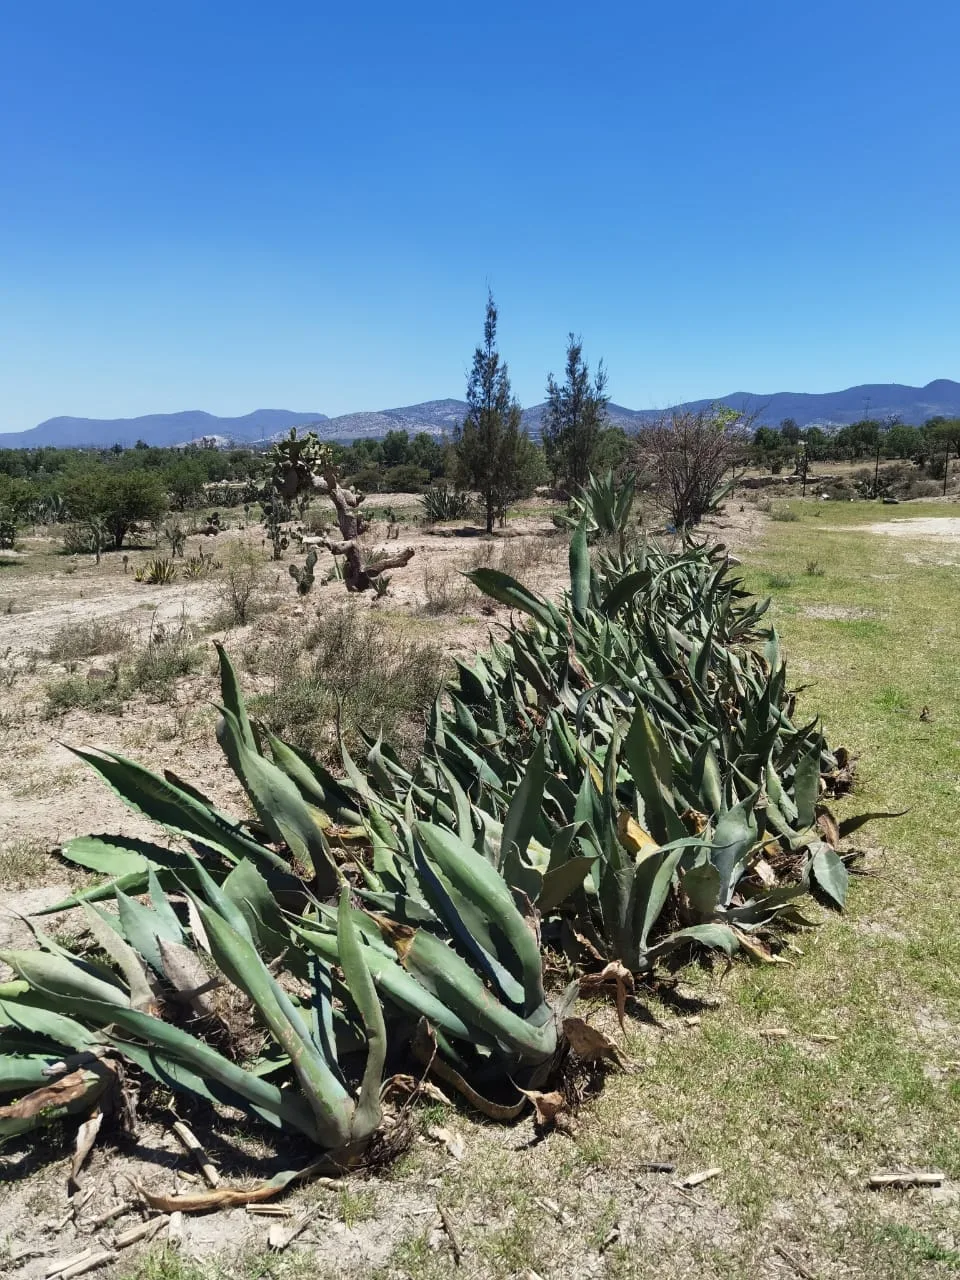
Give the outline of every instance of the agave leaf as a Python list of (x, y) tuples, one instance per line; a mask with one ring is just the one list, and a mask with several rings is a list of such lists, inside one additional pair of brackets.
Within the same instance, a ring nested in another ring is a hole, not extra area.
[(149, 866), (174, 867), (184, 867), (188, 865), (184, 855), (151, 843), (115, 835), (104, 834), (78, 837), (67, 841), (58, 852), (68, 861), (92, 871), (109, 876), (121, 877), (139, 873), (145, 877)]
[(200, 839), (211, 848), (234, 861), (244, 856), (270, 861), (281, 867), (286, 866), (278, 856), (246, 835), (240, 826), (215, 810), (201, 804), (186, 792), (119, 754), (105, 751), (98, 754), (70, 746), (72, 752), (94, 768), (122, 800), (135, 810), (158, 822), (168, 830), (191, 839)]
[(501, 866), (511, 849), (515, 848), (522, 861), (530, 840), (539, 822), (543, 798), (545, 771), (545, 743), (541, 736), (530, 757), (519, 785), (515, 791), (504, 821), (500, 851)]
[(844, 907), (849, 878), (849, 874), (845, 865), (837, 853), (824, 842), (817, 842), (811, 864), (811, 874), (818, 885), (839, 909)]
[(691, 778), (695, 789), (701, 799), (700, 807), (710, 815), (718, 815), (723, 807), (722, 782), (719, 764), (713, 748), (708, 740), (704, 740), (693, 757), (691, 768)]
[(285, 772), (297, 786), (305, 801), (327, 814), (339, 825), (353, 826), (362, 823), (363, 817), (358, 807), (354, 796), (318, 762), (299, 749), (286, 743), (268, 732), (266, 738), (275, 764)]
[[(114, 898), (117, 889), (131, 895), (138, 895), (147, 891), (148, 879), (146, 872), (134, 872), (68, 896), (49, 906), (36, 910), (33, 914), (37, 916), (49, 915), (72, 909), (84, 902), (94, 903)], [(179, 883), (179, 876), (183, 873), (161, 872), (159, 879), (162, 884), (166, 883), (173, 887)]]
[(0, 1141), (72, 1115), (89, 1111), (116, 1079), (115, 1071), (109, 1064), (91, 1061), (85, 1065), (46, 1083), (14, 1103), (0, 1108)]
[(721, 950), (729, 956), (734, 954), (740, 949), (740, 941), (733, 930), (723, 925), (713, 924), (701, 924), (679, 930), (656, 944), (647, 951), (646, 958), (651, 967), (664, 956), (684, 945), (696, 943), (709, 949)]
[(245, 748), (256, 753), (260, 753), (260, 745), (248, 717), (245, 704), (235, 670), (223, 645), (218, 641), (214, 641), (219, 660), (221, 695), (224, 705), (234, 718), (238, 729), (239, 740)]
[(684, 852), (687, 842), (680, 842), (676, 847), (666, 846), (651, 851), (636, 862), (633, 910), (633, 929), (637, 947), (641, 953), (646, 950), (650, 932), (661, 914), (670, 891), (673, 876)]
[(685, 830), (673, 805), (673, 766), (669, 747), (642, 705), (638, 705), (624, 743), (624, 754), (630, 773), (643, 804), (645, 825), (662, 844), (684, 836)]
[(545, 874), (537, 905), (542, 914), (546, 915), (554, 910), (568, 899), (584, 883), (596, 860), (593, 856), (577, 855), (554, 867)]
[(147, 962), (157, 974), (163, 975), (164, 969), (157, 938), (163, 937), (167, 942), (181, 942), (183, 936), (178, 924), (175, 930), (170, 928), (167, 919), (118, 889), (116, 893), (120, 931), (123, 936)]
[(89, 931), (100, 946), (118, 966), (127, 984), (130, 994), (130, 1001), (133, 1008), (145, 1011), (152, 1011), (155, 1005), (153, 992), (147, 978), (144, 962), (133, 948), (115, 931), (107, 925), (95, 909), (87, 904), (83, 904), (82, 908)]
[(653, 575), (649, 569), (641, 569), (618, 578), (603, 600), (600, 607), (603, 614), (608, 617), (613, 617), (629, 602), (637, 595), (648, 588)]
[(709, 921), (717, 914), (721, 887), (721, 877), (720, 872), (707, 856), (681, 875), (680, 888), (686, 899), (690, 911), (697, 921)]
[(538, 942), (514, 902), (509, 889), (502, 878), (485, 858), (449, 832), (427, 823), (415, 823), (414, 833), (422, 842), (425, 850), (461, 894), (483, 911), (493, 926), (501, 931), (518, 959), (525, 996), (524, 1010), (528, 1015), (545, 1002), (542, 979), (542, 964)]
[(819, 792), (820, 772), (820, 745), (818, 741), (810, 751), (799, 760), (795, 768), (794, 787), (794, 796), (799, 821), (804, 828), (813, 826), (815, 819), (815, 810)]
[(375, 1132), (381, 1121), (380, 1091), (387, 1048), (387, 1035), (381, 1006), (369, 968), (364, 957), (365, 952), (352, 918), (349, 902), (349, 892), (345, 884), (341, 890), (338, 913), (337, 941), (346, 987), (360, 1015), (367, 1036), (367, 1057), (356, 1108), (352, 1121), (352, 1137), (354, 1141), (365, 1139)]
[(495, 569), (481, 567), (465, 575), (482, 593), (532, 617), (550, 630), (563, 631), (562, 618), (555, 606), (531, 591), (509, 575)]
[[(391, 929), (391, 935), (397, 938), (396, 946), (401, 965), (415, 976), (427, 980), (444, 1004), (468, 1023), (493, 1037), (508, 1051), (522, 1055), (525, 1060), (537, 1063), (552, 1059), (557, 1047), (556, 1025), (550, 1018), (536, 1025), (529, 1019), (516, 1014), (494, 999), (480, 977), (456, 952), (425, 929), (418, 929), (410, 937), (410, 930), (398, 935)], [(543, 1012), (542, 1004), (536, 1012)]]
[(217, 912), (202, 904), (197, 904), (216, 962), (230, 980), (251, 999), (271, 1033), (288, 1056), (315, 1119), (317, 1132), (323, 1145), (333, 1148), (341, 1147), (349, 1140), (352, 1103), (332, 1068), (310, 1036), (306, 1025), (249, 940), (233, 929)]
[(716, 824), (711, 849), (711, 860), (718, 870), (720, 877), (720, 903), (724, 906), (728, 905), (739, 878), (746, 866), (749, 851), (757, 840), (757, 825), (753, 810), (759, 793), (753, 793), (744, 800), (721, 814)]
[(430, 864), (418, 842), (415, 842), (415, 864), (425, 896), (436, 915), (447, 927), (455, 943), (488, 978), (508, 1004), (522, 1009), (524, 1002), (524, 989), (493, 954), (494, 948), (489, 933), (489, 924), (475, 908), (471, 912), (469, 899), (461, 904), (456, 903), (443, 881)]
[[(321, 829), (312, 817), (295, 783), (276, 765), (235, 741), (234, 746), (240, 761), (241, 778), (260, 819), (275, 841), (285, 843), (296, 858), (313, 871), (317, 892), (327, 897), (338, 889), (340, 874), (331, 856)], [(290, 870), (280, 859), (283, 870)], [(230, 726), (230, 718), (225, 716), (226, 724)]]
[[(247, 922), (252, 939), (263, 954), (273, 958), (288, 950), (290, 940), (282, 915), (270, 886), (251, 861), (246, 859), (239, 862), (223, 882), (222, 892), (239, 908)], [(292, 968), (296, 957), (291, 957)]]
[[(368, 944), (364, 957), (378, 990), (399, 1009), (418, 1017), (425, 1017), (431, 1025), (458, 1039), (488, 1045), (493, 1043), (492, 1038), (481, 1035), (438, 997), (402, 967), (396, 954), (392, 949), (380, 949)], [(319, 955), (331, 963), (340, 963), (339, 945), (334, 934), (292, 923), (291, 930)]]
[(569, 551), (569, 563), (571, 586), (571, 601), (575, 617), (583, 619), (589, 607), (591, 575), (590, 557), (587, 540), (586, 520), (584, 516), (578, 524), (571, 540)]
[(53, 1010), (7, 998), (0, 1000), (0, 1027), (13, 1027), (48, 1039), (58, 1046), (66, 1046), (78, 1052), (91, 1047), (98, 1042), (96, 1036), (77, 1021)]
[(25, 951), (0, 950), (0, 959), (33, 988), (48, 997), (72, 1004), (73, 1000), (96, 1003), (113, 1013), (130, 1007), (129, 997), (117, 986), (94, 975), (64, 955), (56, 955), (37, 950)]

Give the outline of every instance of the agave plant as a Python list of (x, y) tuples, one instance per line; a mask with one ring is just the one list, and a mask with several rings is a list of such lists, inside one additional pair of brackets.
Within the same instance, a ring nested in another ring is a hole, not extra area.
[[(338, 962), (343, 975), (337, 990), (348, 998), (367, 1044), (367, 1061), (355, 1096), (339, 1066), (333, 1026), (333, 981), (329, 966), (319, 961), (310, 967), (310, 996), (296, 1002), (267, 965), (262, 952), (270, 943), (270, 914), (276, 911), (269, 888), (250, 862), (242, 861), (219, 887), (192, 857), (193, 876), (182, 886), (196, 913), (189, 937), (155, 877), (150, 878), (152, 909), (116, 890), (117, 916), (85, 906), (92, 934), (114, 966), (94, 965), (38, 933), (39, 949), (0, 952), (17, 977), (0, 988), (0, 1017), (14, 1026), (31, 1017), (33, 1029), (45, 1029), (43, 1018), (64, 1008), (89, 1037), (85, 1046), (115, 1051), (164, 1084), (256, 1115), (277, 1126), (298, 1131), (330, 1152), (339, 1164), (352, 1162), (362, 1153), (380, 1124), (379, 1093), (387, 1045), (383, 1019), (350, 913), (348, 891), (342, 889), (337, 916)], [(199, 1036), (157, 1014), (168, 993), (189, 996), (212, 984), (195, 981), (207, 969), (199, 959), (200, 938), (216, 968), (218, 982), (228, 980), (246, 996), (275, 1044), (273, 1069), (287, 1062), (295, 1083), (285, 1089), (225, 1056)]]
[[(0, 953), (17, 978), (0, 989), (3, 1010), (30, 1010), (29, 1017), (67, 1011), (100, 1052), (119, 1055), (167, 1084), (249, 1112), (306, 1135), (343, 1164), (359, 1157), (376, 1132), (389, 1021), (395, 1050), (430, 1039), (440, 1072), (479, 1106), (487, 1093), (525, 1106), (516, 1084), (535, 1089), (547, 1079), (566, 1053), (564, 1021), (577, 991), (572, 985), (556, 1009), (545, 999), (535, 914), (524, 915), (495, 867), (440, 822), (423, 822), (389, 796), (376, 797), (357, 770), (359, 792), (329, 776), (322, 766), (268, 734), (258, 735), (248, 718), (230, 662), (221, 649), (222, 713), (217, 735), (263, 826), (257, 831), (222, 814), (203, 796), (174, 776), (160, 777), (117, 755), (77, 751), (129, 803), (187, 846), (183, 851), (115, 836), (82, 837), (63, 846), (66, 858), (114, 877), (47, 910), (77, 906), (108, 966), (69, 952), (36, 929), (37, 950)], [(264, 1062), (242, 1065), (227, 1058), (205, 1036), (161, 1015), (187, 1001), (202, 1018), (211, 1012), (200, 1000), (211, 984), (230, 983), (246, 996), (273, 1042)], [(371, 850), (372, 867), (363, 867), (358, 907), (337, 863), (362, 846)], [(355, 1093), (338, 1056), (338, 1045), (367, 1045), (366, 1064)], [(26, 1080), (16, 1053), (7, 1068), (18, 1085)], [(277, 1086), (265, 1077), (284, 1071), (291, 1083)], [(300, 996), (274, 971), (281, 962)]]
[(583, 525), (589, 540), (602, 539), (617, 543), (621, 554), (625, 548), (635, 495), (635, 480), (632, 475), (618, 481), (610, 469), (603, 476), (591, 475), (581, 491), (570, 499), (566, 513), (559, 518), (561, 524), (573, 530)]
[(424, 514), (424, 518), (430, 523), (435, 523), (465, 518), (470, 507), (470, 497), (467, 493), (441, 485), (429, 487), (421, 496), (420, 501)]
[[(584, 522), (571, 542), (571, 590), (564, 602), (554, 604), (493, 569), (473, 572), (475, 585), (529, 618), (470, 667), (458, 663), (456, 676), (433, 711), (425, 752), (414, 775), (406, 774), (381, 744), (371, 744), (370, 767), (420, 807), (450, 779), (487, 813), (487, 827), (506, 819), (511, 799), (524, 788), (537, 817), (528, 853), (497, 864), (510, 883), (538, 902), (542, 876), (561, 865), (551, 848), (563, 831), (567, 854), (592, 864), (580, 888), (564, 902), (550, 893), (541, 907), (567, 919), (564, 935), (579, 963), (590, 962), (581, 940), (588, 938), (595, 961), (614, 959), (640, 973), (677, 946), (698, 943), (731, 951), (750, 942), (746, 935), (794, 912), (794, 899), (814, 887), (841, 907), (848, 873), (836, 845), (860, 820), (837, 825), (820, 796), (843, 777), (846, 756), (829, 752), (817, 723), (796, 724), (776, 633), (760, 630), (766, 603), (752, 600), (733, 578), (724, 553), (690, 545), (677, 555), (644, 546), (635, 560), (603, 554), (591, 565)], [(532, 767), (538, 738), (541, 764)]]

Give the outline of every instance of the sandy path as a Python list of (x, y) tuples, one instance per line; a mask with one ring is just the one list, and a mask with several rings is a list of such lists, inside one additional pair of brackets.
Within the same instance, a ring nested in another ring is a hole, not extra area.
[(847, 526), (845, 531), (854, 532), (868, 531), (875, 534), (904, 538), (932, 538), (954, 542), (960, 542), (960, 517), (918, 517), (902, 520), (877, 522), (864, 526)]

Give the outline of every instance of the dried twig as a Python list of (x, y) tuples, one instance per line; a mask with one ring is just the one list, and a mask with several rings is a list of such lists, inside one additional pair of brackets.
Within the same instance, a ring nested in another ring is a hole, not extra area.
[(59, 1280), (72, 1280), (76, 1277), (109, 1264), (116, 1260), (119, 1255), (113, 1250), (105, 1249), (97, 1252), (83, 1262), (79, 1262), (59, 1273)]
[(177, 1118), (172, 1125), (173, 1130), (183, 1145), (194, 1158), (203, 1176), (204, 1180), (211, 1189), (215, 1189), (219, 1186), (220, 1180), (219, 1174), (210, 1161), (202, 1145), (186, 1124)]
[(133, 1210), (136, 1206), (131, 1202), (125, 1201), (95, 1218), (85, 1225), (87, 1230), (95, 1231), (110, 1222), (124, 1214)]
[(438, 1202), (437, 1207), (439, 1215), (445, 1231), (450, 1241), (452, 1251), (455, 1265), (459, 1266), (463, 1255), (463, 1251), (449, 1215), (443, 1205)]
[(79, 1254), (61, 1260), (47, 1268), (46, 1273), (47, 1280), (57, 1277), (61, 1280), (69, 1280), (114, 1261), (119, 1255), (113, 1250), (88, 1248)]
[(889, 1173), (879, 1173), (871, 1175), (868, 1179), (868, 1186), (872, 1188), (895, 1187), (905, 1188), (923, 1186), (940, 1186), (945, 1180), (945, 1174), (938, 1172), (927, 1172), (898, 1171)]
[(775, 1243), (773, 1246), (774, 1251), (790, 1265), (803, 1280), (816, 1280), (816, 1276), (806, 1266), (781, 1244)]
[(285, 1228), (280, 1221), (272, 1223), (268, 1231), (268, 1244), (270, 1248), (280, 1252), (284, 1250), (312, 1223), (319, 1219), (328, 1219), (328, 1215), (313, 1208), (309, 1208), (301, 1213), (295, 1220), (289, 1228)]
[(673, 1184), (677, 1190), (684, 1190), (696, 1187), (709, 1180), (714, 1178), (722, 1173), (721, 1167), (714, 1167), (708, 1169), (699, 1171), (688, 1176)]
[(169, 1215), (159, 1215), (132, 1226), (114, 1237), (114, 1246), (118, 1249), (122, 1249), (140, 1241), (152, 1239), (169, 1221)]

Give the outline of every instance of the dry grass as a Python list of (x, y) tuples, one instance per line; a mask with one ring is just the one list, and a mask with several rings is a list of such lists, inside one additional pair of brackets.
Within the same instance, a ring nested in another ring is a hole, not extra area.
[(50, 865), (46, 843), (29, 837), (15, 840), (0, 847), (0, 888), (11, 891), (18, 890), (40, 884), (49, 877)]
[(112, 654), (127, 647), (131, 641), (130, 625), (113, 618), (102, 618), (63, 626), (57, 631), (51, 640), (44, 655), (51, 661), (69, 666), (84, 658)]
[(254, 711), (278, 735), (328, 759), (336, 759), (336, 723), (339, 715), (349, 747), (357, 747), (359, 726), (375, 733), (381, 729), (385, 739), (405, 754), (415, 753), (421, 743), (426, 716), (443, 678), (445, 656), (435, 645), (423, 643), (359, 606), (346, 605), (323, 615), (301, 639), (290, 637), (249, 647), (243, 658), (248, 671), (269, 678), (271, 689), (254, 700)]

